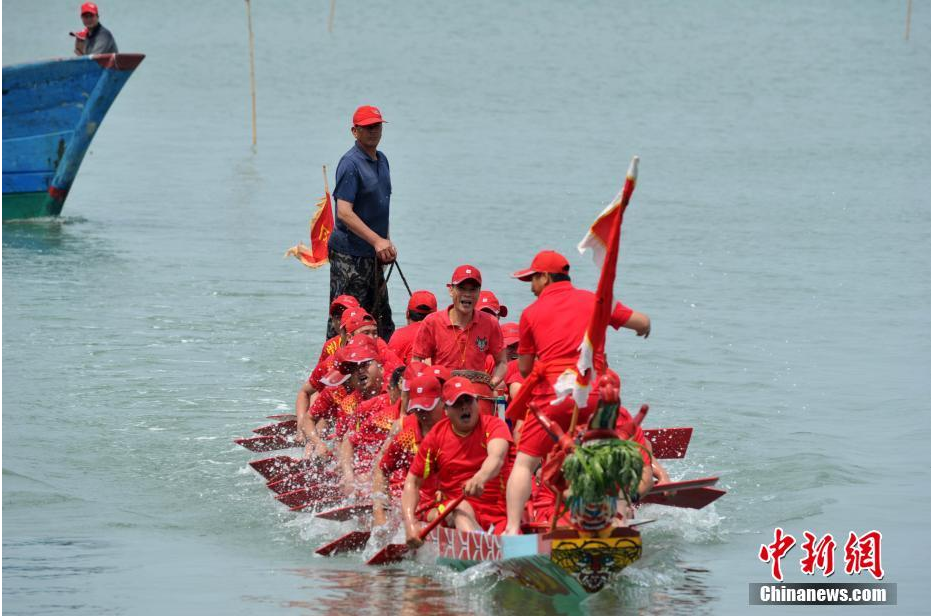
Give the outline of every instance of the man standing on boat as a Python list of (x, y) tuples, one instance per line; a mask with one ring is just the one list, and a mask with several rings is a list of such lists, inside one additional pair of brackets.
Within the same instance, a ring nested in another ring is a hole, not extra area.
[[(531, 283), (531, 290), (538, 299), (523, 311), (519, 325), (518, 366), (521, 376), (528, 377), (536, 360), (546, 365), (545, 380), (534, 389), (532, 403), (565, 431), (569, 429), (572, 414), (570, 405), (550, 405), (555, 398), (554, 384), (563, 372), (576, 367), (589, 319), (595, 307), (596, 297), (594, 293), (573, 287), (569, 274), (570, 265), (566, 258), (555, 251), (545, 250), (537, 254), (529, 268), (513, 273), (512, 277)], [(508, 516), (505, 534), (519, 534), (522, 513), (531, 492), (533, 475), (555, 443), (532, 412), (520, 430), (514, 467), (507, 484), (507, 504)], [(615, 329), (622, 327), (635, 330), (638, 336), (649, 337), (651, 321), (647, 315), (634, 311), (618, 302), (613, 308), (609, 323)], [(593, 387), (586, 406), (579, 409), (578, 425), (586, 424), (597, 404), (597, 390)], [(594, 350), (594, 370), (599, 377), (608, 369), (604, 347)]]
[[(98, 6), (92, 2), (87, 2), (81, 5), (81, 18), (85, 28), (84, 34), (83, 55), (118, 53), (118, 49), (113, 36), (109, 30), (100, 24)], [(80, 41), (79, 33), (73, 33)]]
[[(376, 150), (381, 138), (384, 120), (378, 107), (363, 105), (354, 112), (351, 131), (356, 140), (354, 146), (342, 156), (338, 165), (333, 195), (336, 200), (336, 224), (329, 240), (330, 286), (330, 300), (345, 293), (358, 299), (362, 307), (375, 317), (378, 325), (378, 335), (385, 341), (389, 340), (395, 328), (392, 318), (383, 268), (396, 259), (397, 251), (389, 236), (389, 219), (391, 187), (389, 165), (384, 153)], [(336, 334), (331, 324), (328, 329), (328, 338)]]
[(475, 266), (466, 264), (456, 268), (447, 286), (453, 303), (445, 310), (432, 313), (425, 318), (413, 344), (412, 355), (415, 361), (429, 360), (433, 364), (441, 364), (453, 370), (465, 370), (483, 373), (486, 368), (486, 359), (489, 355), (495, 361), (489, 384), (492, 390), (500, 384), (505, 375), (507, 358), (500, 327), (497, 318), (477, 308), (482, 282), (481, 273)]

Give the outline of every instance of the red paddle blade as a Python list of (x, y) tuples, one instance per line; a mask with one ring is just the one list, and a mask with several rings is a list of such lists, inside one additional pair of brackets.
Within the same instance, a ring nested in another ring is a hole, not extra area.
[(408, 546), (403, 544), (389, 544), (377, 553), (367, 561), (367, 565), (382, 565), (402, 561), (409, 550)]
[(339, 476), (332, 472), (319, 470), (315, 468), (299, 468), (297, 470), (282, 477), (275, 477), (267, 483), (267, 487), (277, 494), (281, 494), (302, 488), (306, 488), (318, 484), (335, 482), (339, 480)]
[(276, 456), (273, 457), (250, 461), (249, 465), (264, 478), (269, 480), (276, 476), (284, 473), (293, 466), (300, 463), (299, 459), (288, 456)]
[(371, 504), (362, 504), (332, 509), (318, 513), (315, 517), (328, 520), (337, 521), (347, 521), (365, 516), (371, 514), (373, 508)]
[(296, 434), (297, 428), (297, 420), (295, 419), (266, 425), (253, 429), (253, 433), (262, 436), (287, 436)]
[(256, 437), (236, 439), (233, 441), (238, 444), (253, 452), (265, 452), (290, 448), (298, 446), (293, 439), (281, 436), (256, 436)]
[(648, 494), (640, 500), (640, 504), (655, 504), (685, 508), (700, 509), (710, 504), (715, 501), (727, 492), (716, 488), (706, 487), (694, 488), (681, 490), (667, 497), (661, 494)]
[(653, 448), (653, 456), (659, 459), (676, 459), (685, 457), (686, 452), (692, 435), (693, 427), (677, 427), (675, 428), (665, 428), (644, 430), (645, 437), (650, 440)]
[(329, 485), (314, 485), (284, 493), (274, 497), (279, 501), (295, 511), (303, 509), (310, 506), (320, 504), (320, 505), (338, 502), (341, 498), (340, 490), (337, 486)]
[(275, 415), (270, 415), (265, 418), (280, 421), (296, 420), (297, 417), (296, 414), (273, 414)]
[(344, 552), (361, 550), (365, 547), (371, 534), (369, 531), (353, 531), (317, 549), (315, 553), (319, 555), (326, 556), (335, 555)]
[(666, 492), (673, 492), (686, 489), (691, 489), (703, 487), (710, 487), (716, 484), (719, 478), (717, 477), (707, 477), (655, 485), (646, 494), (660, 494)]

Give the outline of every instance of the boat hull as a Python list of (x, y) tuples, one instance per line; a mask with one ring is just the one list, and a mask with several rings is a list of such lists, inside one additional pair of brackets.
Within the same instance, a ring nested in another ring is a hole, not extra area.
[(3, 67), (3, 196), (2, 219), (7, 220), (59, 215), (88, 148), (102, 121), (116, 97), (144, 56), (140, 54), (102, 54)]
[(630, 528), (613, 529), (607, 537), (583, 536), (571, 530), (558, 530), (554, 533), (513, 536), (501, 536), (476, 533), (466, 533), (446, 528), (439, 528), (431, 536), (438, 549), (438, 563), (461, 570), (489, 561), (509, 579), (524, 587), (554, 598), (570, 598), (582, 600), (592, 593), (598, 592), (615, 576), (627, 566), (640, 558), (642, 551), (640, 532)]

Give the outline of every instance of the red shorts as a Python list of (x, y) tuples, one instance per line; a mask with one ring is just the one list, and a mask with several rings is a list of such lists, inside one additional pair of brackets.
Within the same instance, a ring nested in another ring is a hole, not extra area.
[(466, 500), (472, 508), (475, 514), (477, 524), (483, 532), (490, 529), (496, 534), (500, 534), (506, 525), (507, 520), (505, 504), (502, 502), (494, 504), (467, 497)]
[[(532, 412), (528, 412), (527, 417), (521, 428), (517, 448), (518, 453), (524, 453), (534, 457), (545, 458), (554, 447), (556, 443)], [(564, 431), (568, 431), (572, 415), (572, 404), (551, 405), (550, 402), (556, 398), (552, 393), (542, 395), (534, 395), (532, 403), (554, 422), (558, 424)], [(598, 392), (593, 388), (587, 401), (587, 406), (579, 409), (577, 425), (582, 425), (588, 422), (597, 405), (598, 399)]]

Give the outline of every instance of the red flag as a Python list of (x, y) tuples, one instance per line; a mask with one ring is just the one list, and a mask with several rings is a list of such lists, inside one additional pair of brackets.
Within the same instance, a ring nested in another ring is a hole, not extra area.
[(606, 332), (613, 306), (613, 288), (615, 280), (623, 215), (630, 200), (636, 181), (639, 158), (635, 156), (631, 162), (623, 189), (595, 221), (578, 247), (581, 253), (592, 247), (594, 260), (602, 268), (596, 293), (596, 304), (584, 338), (580, 348), (580, 355), (577, 365), (579, 378), (576, 383), (563, 383), (571, 388), (578, 404), (582, 405), (587, 397), (593, 370), (593, 358), (595, 349), (604, 347)]
[(286, 252), (285, 256), (296, 256), (306, 267), (316, 268), (328, 263), (328, 241), (334, 226), (334, 221), (330, 195), (328, 191), (316, 204), (317, 210), (310, 224), (310, 248), (301, 243), (291, 248)]

